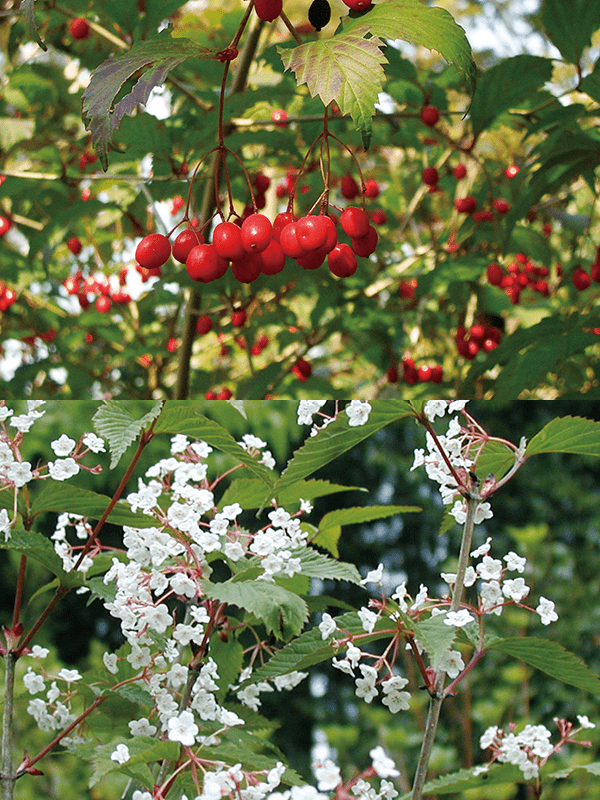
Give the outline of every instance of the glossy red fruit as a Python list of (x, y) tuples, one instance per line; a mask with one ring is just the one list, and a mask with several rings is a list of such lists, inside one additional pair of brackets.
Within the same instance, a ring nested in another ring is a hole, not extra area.
[(345, 233), (352, 239), (360, 238), (367, 235), (370, 225), (368, 214), (362, 209), (350, 206), (343, 211), (340, 218), (340, 223)]
[(0, 216), (0, 236), (4, 236), (8, 231), (11, 227), (11, 220), (4, 216)]
[(212, 238), (213, 244), (218, 255), (222, 258), (229, 260), (238, 260), (244, 257), (246, 251), (242, 242), (242, 234), (239, 226), (232, 222), (221, 222), (215, 226)]
[(101, 313), (106, 313), (110, 310), (111, 306), (111, 301), (109, 297), (104, 295), (100, 295), (96, 300), (96, 309)]
[(204, 242), (202, 235), (190, 229), (188, 229), (180, 232), (173, 243), (172, 252), (174, 259), (180, 263), (185, 264), (188, 256), (193, 247)]
[(366, 9), (370, 7), (372, 3), (372, 0), (343, 0), (344, 4), (351, 9), (357, 11), (361, 11)]
[(477, 206), (477, 201), (475, 197), (471, 196), (467, 196), (463, 198), (458, 198), (455, 202), (455, 207), (460, 213), (471, 214), (476, 210)]
[(510, 205), (506, 200), (502, 198), (498, 198), (493, 201), (493, 206), (496, 211), (500, 214), (506, 214), (510, 209)]
[(574, 271), (572, 278), (573, 284), (578, 291), (582, 291), (588, 288), (591, 284), (591, 279), (590, 274), (583, 269), (579, 267)]
[(288, 115), (286, 111), (282, 109), (277, 109), (271, 112), (271, 120), (276, 123), (278, 127), (286, 127), (288, 123), (287, 122)]
[(430, 186), (436, 186), (439, 181), (439, 175), (438, 170), (434, 167), (426, 167), (422, 173), (422, 179), (424, 183)]
[(282, 8), (282, 0), (255, 0), (254, 8), (258, 17), (265, 22), (272, 22), (281, 14)]
[(192, 248), (188, 256), (186, 263), (186, 269), (188, 274), (191, 279), (198, 282), (207, 283), (222, 277), (228, 269), (229, 262), (219, 257), (212, 244), (200, 244)]
[(327, 238), (328, 228), (325, 216), (319, 215), (309, 215), (299, 219), (296, 223), (296, 233), (298, 241), (303, 249), (308, 251), (312, 251), (316, 250), (324, 245)]
[(506, 168), (505, 173), (508, 178), (512, 178), (514, 177), (519, 173), (520, 169), (517, 165), (510, 165), (510, 166)]
[(78, 237), (73, 236), (68, 239), (67, 244), (68, 249), (76, 256), (80, 254), (83, 248), (82, 244)]
[(168, 238), (161, 234), (156, 233), (145, 236), (137, 246), (135, 256), (138, 263), (143, 267), (147, 269), (155, 269), (165, 264), (171, 254), (171, 245)]
[(373, 225), (381, 225), (387, 223), (387, 215), (385, 211), (380, 209), (372, 210), (371, 218)]
[(331, 272), (338, 277), (342, 278), (351, 276), (356, 272), (357, 266), (356, 256), (352, 249), (346, 244), (342, 243), (337, 245), (328, 255), (328, 266)]
[(250, 215), (243, 221), (241, 229), (241, 239), (244, 249), (249, 253), (260, 253), (266, 249), (272, 237), (272, 224), (266, 215), (256, 213)]
[(262, 264), (261, 254), (246, 254), (242, 259), (231, 262), (232, 271), (235, 278), (242, 283), (250, 283), (254, 281), (260, 276)]
[(466, 165), (460, 163), (453, 168), (453, 174), (456, 179), (459, 180), (465, 177), (467, 173)]
[(217, 393), (212, 390), (208, 390), (205, 394), (205, 396), (204, 396), (206, 400), (216, 400), (217, 398)]
[(501, 266), (496, 263), (493, 263), (488, 266), (487, 271), (487, 280), (491, 285), (500, 286), (501, 283), (504, 276), (504, 272)]
[(430, 382), (435, 383), (441, 383), (443, 380), (443, 368), (439, 365), (434, 365), (431, 367), (430, 378)]
[(232, 325), (239, 328), (243, 327), (247, 319), (246, 311), (242, 309), (237, 309), (239, 310), (234, 311), (232, 315)]
[(301, 379), (307, 380), (312, 374), (312, 368), (311, 364), (304, 359), (300, 357), (294, 366), (293, 370), (297, 375)]
[(213, 323), (211, 317), (207, 315), (202, 315), (198, 317), (196, 325), (196, 333), (199, 335), (204, 335), (210, 331), (213, 327)]
[(280, 245), (285, 256), (296, 259), (306, 253), (300, 244), (297, 233), (297, 222), (287, 224), (281, 231), (280, 238)]
[(372, 199), (376, 198), (380, 195), (380, 190), (377, 181), (373, 179), (368, 179), (365, 183), (365, 189), (364, 193), (365, 197)]
[(259, 258), (261, 266), (261, 270), (262, 274), (269, 275), (277, 274), (282, 271), (285, 265), (285, 256), (282, 250), (280, 243), (272, 239), (267, 249), (260, 254)]
[(322, 249), (327, 253), (331, 252), (338, 243), (337, 227), (333, 219), (328, 214), (323, 217), (324, 218), (327, 230), (326, 239)]
[(427, 365), (421, 365), (417, 371), (419, 381), (426, 382), (430, 381), (431, 375), (431, 366)]
[(90, 28), (88, 23), (86, 19), (82, 18), (76, 18), (71, 22), (70, 26), (70, 30), (71, 36), (75, 39), (83, 39), (87, 38), (90, 34)]
[(600, 283), (600, 260), (597, 255), (596, 259), (591, 266), (590, 273), (591, 279), (595, 282)]
[(279, 243), (281, 232), (286, 225), (297, 220), (296, 215), (291, 212), (282, 212), (277, 215), (273, 223), (273, 231), (272, 238)]
[(341, 179), (340, 190), (342, 195), (346, 200), (351, 200), (358, 196), (360, 192), (358, 184), (352, 175), (346, 175)]
[(229, 388), (225, 387), (221, 390), (221, 392), (216, 396), (215, 400), (228, 400), (232, 398), (232, 392)]
[(402, 362), (404, 379), (406, 383), (410, 385), (414, 385), (418, 380), (418, 372), (413, 359), (411, 358), (405, 358)]
[(363, 237), (356, 239), (352, 239), (352, 249), (357, 256), (363, 257), (367, 257), (373, 254), (377, 248), (378, 240), (378, 235), (376, 230), (373, 226), (369, 226), (368, 233)]
[(439, 119), (439, 112), (438, 108), (432, 105), (428, 105), (423, 107), (420, 114), (421, 119), (423, 123), (430, 127), (435, 126)]
[(306, 251), (300, 256), (295, 259), (298, 265), (307, 270), (316, 270), (322, 265), (327, 255), (323, 247), (313, 251)]

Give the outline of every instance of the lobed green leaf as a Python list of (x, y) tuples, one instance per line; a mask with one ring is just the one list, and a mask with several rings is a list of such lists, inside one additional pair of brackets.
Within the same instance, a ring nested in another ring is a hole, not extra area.
[(21, 553), (47, 569), (56, 576), (61, 584), (68, 588), (82, 585), (85, 581), (85, 575), (80, 572), (66, 572), (63, 568), (61, 559), (55, 551), (51, 541), (39, 532), (22, 530), (14, 528), (8, 541), (0, 541), (0, 549), (9, 549)]
[(585, 455), (600, 456), (600, 422), (584, 418), (567, 416), (553, 419), (547, 424), (530, 440), (525, 451), (526, 457), (536, 454), (550, 452), (559, 452)]
[(128, 401), (117, 401), (111, 400), (99, 407), (93, 418), (94, 426), (97, 433), (108, 441), (111, 457), (110, 469), (116, 467), (125, 451), (137, 438), (144, 428), (160, 414), (162, 407), (162, 401), (157, 401), (149, 412), (140, 419), (136, 419), (131, 413)]

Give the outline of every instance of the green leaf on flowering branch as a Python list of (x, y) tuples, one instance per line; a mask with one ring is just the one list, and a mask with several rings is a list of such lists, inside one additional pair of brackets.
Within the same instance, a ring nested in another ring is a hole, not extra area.
[[(444, 615), (437, 615), (414, 624), (414, 629), (417, 639), (430, 657), (431, 665), (434, 669), (438, 669), (438, 662), (440, 657), (450, 649), (454, 641), (456, 634), (456, 627), (444, 624)], [(472, 626), (473, 622), (468, 624)]]
[[(289, 510), (289, 506), (299, 504), (300, 500), (309, 500), (345, 491), (359, 491), (364, 492), (369, 491), (363, 487), (334, 484), (326, 480), (310, 480), (308, 481), (300, 481), (278, 495), (278, 501), (279, 505)], [(251, 509), (260, 507), (264, 500), (264, 482), (250, 478), (238, 478), (232, 482), (225, 492), (219, 504), (220, 510), (226, 505), (239, 502), (243, 509)]]
[(600, 762), (594, 762), (587, 764), (580, 764), (557, 771), (549, 774), (543, 773), (543, 781), (545, 785), (548, 782), (554, 782), (555, 780), (564, 779), (570, 777), (578, 770), (583, 770), (588, 773), (596, 776), (600, 776)]
[(487, 129), (499, 115), (517, 106), (537, 92), (552, 76), (553, 67), (551, 59), (528, 55), (520, 55), (505, 60), (484, 72), (478, 80), (477, 88), (469, 111), (474, 135), (478, 136), (483, 130)]
[[(108, 147), (114, 131), (118, 129), (123, 117), (134, 112), (139, 104), (146, 104), (152, 90), (163, 83), (170, 72), (189, 58), (218, 58), (217, 51), (202, 47), (185, 38), (171, 38), (171, 31), (167, 29), (158, 34), (156, 38), (133, 46), (129, 52), (123, 55), (107, 59), (94, 70), (89, 83), (83, 94), (82, 115), (86, 128), (91, 132), (93, 143), (105, 172), (108, 166)], [(130, 91), (117, 101), (119, 94), (132, 79), (134, 83)]]
[(313, 549), (304, 547), (293, 551), (291, 555), (292, 558), (300, 557), (302, 575), (324, 579), (339, 580), (343, 580), (358, 584), (360, 583), (361, 576), (356, 567), (350, 563), (335, 560), (324, 554), (320, 553)]
[(355, 427), (349, 426), (347, 414), (342, 410), (337, 419), (313, 437), (309, 437), (303, 446), (296, 451), (281, 477), (273, 486), (264, 502), (268, 503), (272, 497), (278, 498), (283, 491), (288, 489), (295, 483), (309, 476), (385, 426), (405, 417), (416, 415), (410, 403), (398, 400), (375, 401), (366, 423)]
[(162, 401), (156, 402), (150, 411), (140, 419), (135, 419), (130, 410), (137, 408), (137, 404), (127, 401), (108, 401), (98, 409), (93, 418), (94, 426), (97, 434), (107, 440), (111, 454), (111, 469), (116, 467), (125, 451), (137, 438), (144, 428), (152, 422), (160, 413), (162, 406)]
[(62, 560), (55, 551), (51, 541), (38, 532), (13, 529), (10, 538), (6, 541), (0, 541), (0, 549), (9, 549), (18, 552), (43, 566), (56, 576), (62, 585), (68, 588), (82, 585), (86, 579), (82, 572), (67, 572), (63, 569)]
[[(152, 788), (154, 783), (153, 774), (148, 765), (152, 762), (167, 759), (177, 759), (181, 748), (178, 743), (170, 741), (160, 741), (148, 736), (137, 736), (126, 740), (120, 738), (108, 744), (95, 747), (90, 751), (86, 745), (73, 747), (73, 751), (77, 756), (86, 760), (91, 760), (93, 764), (93, 771), (90, 780), (90, 786), (94, 786), (107, 774), (114, 771), (120, 771), (140, 782), (147, 788)], [(111, 759), (111, 755), (115, 750), (118, 744), (126, 744), (130, 753), (130, 759), (122, 765)]]
[(600, 103), (600, 59), (598, 59), (595, 64), (592, 72), (585, 76), (579, 85), (579, 91), (587, 93), (588, 95), (598, 103)]
[[(492, 764), (487, 771), (478, 775), (473, 775), (473, 768), (460, 770), (440, 777), (426, 783), (423, 789), (424, 794), (433, 794), (438, 795), (464, 792), (470, 789), (484, 788), (493, 784), (520, 783), (524, 782), (523, 772), (516, 765), (508, 764)], [(408, 792), (397, 800), (410, 800), (413, 792)]]
[(578, 417), (569, 417), (555, 418), (541, 429), (529, 442), (525, 451), (526, 457), (536, 454), (548, 452), (560, 452), (584, 455), (600, 456), (600, 422)]
[(27, 32), (30, 37), (35, 40), (44, 51), (47, 51), (47, 47), (43, 42), (39, 36), (35, 19), (35, 15), (34, 6), (35, 0), (22, 0), (19, 10), (24, 13)]
[(241, 462), (256, 476), (263, 482), (263, 498), (264, 496), (264, 484), (271, 485), (275, 477), (273, 472), (244, 449), (232, 436), (227, 429), (218, 423), (206, 417), (201, 413), (197, 404), (192, 402), (172, 401), (167, 401), (162, 414), (154, 429), (155, 433), (184, 434), (192, 438), (198, 439), (219, 450), (233, 456), (237, 460)]
[[(336, 648), (329, 640), (324, 641), (320, 629), (316, 627), (304, 633), (292, 642), (276, 652), (268, 662), (255, 670), (247, 682), (253, 683), (265, 680), (270, 680), (297, 670), (301, 671), (316, 664), (329, 660), (335, 656), (342, 659), (344, 650)], [(376, 623), (374, 631), (369, 634), (365, 633), (362, 622), (357, 612), (353, 611), (334, 618), (340, 631), (335, 632), (334, 639), (342, 640), (347, 635), (360, 635), (360, 645), (383, 638), (390, 637), (390, 631), (395, 631), (395, 623), (387, 617), (382, 618)]]
[(300, 633), (308, 617), (308, 607), (302, 598), (276, 584), (264, 580), (240, 581), (229, 580), (218, 584), (207, 581), (202, 582), (203, 591), (207, 597), (225, 603), (235, 605), (255, 616), (263, 622), (268, 632), (285, 641)]
[(449, 64), (453, 64), (466, 84), (470, 94), (475, 89), (475, 64), (473, 60), (471, 48), (464, 30), (455, 21), (449, 12), (444, 9), (426, 6), (418, 0), (385, 0), (370, 7), (368, 11), (353, 18), (349, 16), (344, 19), (344, 31), (353, 30), (358, 26), (368, 25), (371, 34), (385, 40), (402, 39), (438, 52)]
[(506, 445), (501, 442), (493, 441), (488, 441), (485, 445), (477, 461), (477, 465), (476, 474), (482, 482), (489, 474), (493, 474), (498, 479), (504, 476), (513, 465), (515, 461), (515, 453)]
[(366, 150), (371, 139), (371, 121), (374, 114), (379, 91), (382, 91), (385, 74), (381, 65), (388, 62), (381, 49), (384, 43), (376, 37), (365, 39), (369, 27), (362, 25), (328, 39), (321, 39), (301, 45), (293, 49), (278, 48), (284, 67), (293, 71), (298, 84), (306, 84), (312, 97), (318, 94), (325, 106), (335, 101), (343, 114), (350, 114), (361, 133)]
[(560, 681), (600, 696), (600, 678), (575, 655), (564, 648), (556, 642), (534, 637), (510, 637), (495, 642), (490, 646), (490, 650), (497, 650), (521, 660)]
[(225, 642), (217, 635), (212, 635), (210, 642), (209, 656), (214, 660), (218, 667), (218, 680), (217, 682), (219, 687), (217, 697), (219, 703), (222, 702), (228, 690), (229, 685), (234, 684), (238, 678), (243, 665), (243, 647), (237, 639), (230, 638)]
[[(96, 520), (100, 519), (112, 498), (66, 483), (59, 483), (55, 481), (45, 481), (40, 491), (35, 495), (32, 505), (32, 514), (53, 511), (59, 513), (67, 512)], [(118, 502), (109, 515), (107, 521), (116, 525), (125, 525), (138, 528), (153, 527), (157, 525), (157, 520), (140, 512), (133, 512), (125, 502)]]
[(586, 0), (545, 0), (541, 9), (542, 23), (549, 38), (559, 51), (566, 61), (572, 64), (580, 64), (583, 50), (591, 45), (592, 34), (600, 28), (600, 4)]
[(339, 509), (328, 513), (321, 519), (316, 537), (311, 540), (313, 543), (326, 549), (338, 558), (339, 553), (337, 544), (341, 535), (341, 529), (343, 525), (361, 523), (396, 515), (402, 513), (422, 512), (422, 508), (415, 506), (366, 506)]

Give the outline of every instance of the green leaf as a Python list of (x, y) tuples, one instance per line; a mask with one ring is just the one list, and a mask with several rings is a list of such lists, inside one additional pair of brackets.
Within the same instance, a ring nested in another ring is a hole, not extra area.
[(264, 580), (258, 580), (242, 582), (230, 580), (217, 584), (206, 581), (201, 582), (206, 596), (224, 603), (235, 605), (259, 618), (265, 625), (267, 631), (286, 641), (299, 634), (308, 617), (308, 607), (302, 598), (278, 585)]
[(485, 445), (477, 461), (477, 465), (476, 474), (482, 482), (491, 472), (498, 479), (504, 476), (513, 465), (515, 461), (515, 456), (514, 451), (501, 442), (493, 441), (488, 441)]
[(536, 454), (548, 452), (560, 452), (584, 455), (600, 456), (600, 422), (578, 417), (569, 416), (555, 419), (546, 424), (531, 440), (525, 451), (526, 457)]
[[(508, 764), (493, 764), (487, 771), (478, 775), (473, 775), (473, 769), (464, 769), (440, 777), (426, 783), (423, 790), (423, 794), (449, 794), (467, 791), (471, 789), (484, 788), (494, 784), (517, 783), (525, 783), (522, 771), (516, 765)], [(410, 800), (413, 792), (409, 792), (399, 798), (399, 800)], [(493, 794), (489, 794), (490, 799)]]
[[(302, 500), (310, 500), (336, 493), (347, 491), (368, 491), (362, 487), (333, 484), (326, 480), (311, 480), (307, 481), (299, 481), (277, 496), (279, 505), (285, 508), (298, 503)], [(226, 504), (231, 504), (237, 501), (245, 509), (259, 508), (264, 500), (264, 482), (253, 478), (238, 478), (232, 482), (225, 492), (219, 504), (220, 509)]]
[(594, 762), (587, 764), (580, 764), (570, 767), (549, 774), (543, 773), (543, 780), (544, 784), (548, 781), (553, 781), (573, 776), (571, 775), (578, 770), (583, 770), (594, 776), (600, 776), (600, 762)]
[(274, 473), (240, 446), (225, 427), (203, 415), (200, 411), (197, 404), (192, 402), (172, 401), (167, 401), (154, 429), (155, 433), (185, 434), (190, 437), (198, 439), (232, 456), (242, 463), (256, 476), (263, 482), (263, 499), (265, 483), (270, 486), (274, 480)]
[(86, 579), (82, 572), (66, 572), (63, 568), (61, 559), (55, 551), (51, 541), (38, 532), (13, 529), (9, 541), (0, 541), (0, 549), (7, 549), (14, 550), (42, 565), (58, 578), (61, 584), (68, 588), (82, 585)]
[(414, 410), (406, 401), (377, 401), (372, 404), (372, 410), (366, 423), (360, 426), (349, 427), (347, 414), (342, 412), (336, 420), (313, 437), (308, 438), (305, 444), (297, 450), (281, 477), (272, 488), (265, 502), (273, 497), (277, 497), (295, 483), (307, 477), (323, 466), (332, 461), (377, 431), (391, 423), (408, 416), (415, 416)]
[[(108, 166), (108, 147), (114, 131), (118, 129), (124, 115), (133, 113), (140, 104), (146, 104), (152, 90), (163, 83), (171, 71), (189, 58), (217, 58), (217, 51), (202, 47), (185, 38), (171, 38), (171, 31), (167, 29), (158, 34), (156, 38), (136, 45), (126, 54), (108, 59), (95, 69), (83, 94), (82, 115), (86, 128), (91, 132), (93, 143), (105, 172)], [(117, 97), (127, 83), (133, 79), (134, 84), (130, 91), (117, 101)]]
[(35, 40), (44, 51), (47, 51), (47, 47), (40, 38), (37, 30), (37, 26), (35, 20), (35, 15), (34, 6), (35, 0), (22, 0), (19, 11), (24, 12), (27, 32), (30, 37)]
[(94, 426), (97, 433), (108, 441), (111, 457), (110, 469), (116, 467), (125, 451), (136, 439), (143, 429), (159, 415), (162, 407), (162, 401), (157, 401), (149, 412), (140, 419), (134, 418), (129, 410), (127, 401), (117, 401), (111, 400), (100, 406), (93, 418)]
[(600, 102), (600, 59), (598, 59), (595, 64), (592, 72), (584, 77), (579, 86), (579, 90), (586, 93), (599, 104)]
[(381, 65), (388, 62), (380, 48), (385, 44), (376, 37), (364, 38), (369, 30), (368, 26), (361, 25), (334, 37), (309, 42), (292, 49), (278, 48), (284, 67), (294, 72), (298, 85), (306, 84), (312, 97), (318, 95), (326, 106), (335, 101), (343, 114), (349, 114), (361, 132), (366, 149), (371, 138), (371, 123), (379, 93), (383, 87), (385, 74)]
[[(40, 490), (35, 496), (32, 505), (32, 514), (53, 511), (58, 513), (67, 512), (98, 520), (102, 515), (111, 501), (109, 497), (65, 483), (51, 482), (46, 481)], [(124, 525), (140, 528), (153, 527), (157, 525), (157, 520), (140, 512), (133, 512), (125, 502), (118, 502), (109, 515), (107, 521), (117, 525)]]
[(370, 506), (345, 508), (329, 512), (321, 519), (317, 536), (312, 539), (313, 543), (325, 548), (335, 556), (339, 556), (337, 544), (341, 535), (341, 529), (342, 525), (361, 523), (396, 515), (402, 513), (409, 513), (421, 511), (421, 507), (411, 506), (397, 506)]
[[(91, 751), (84, 746), (74, 746), (73, 751), (78, 757), (93, 761), (93, 771), (89, 786), (94, 786), (107, 774), (114, 771), (121, 771), (139, 781), (145, 786), (151, 788), (153, 784), (153, 776), (148, 766), (150, 762), (168, 759), (177, 759), (181, 747), (176, 742), (166, 741), (160, 741), (148, 736), (137, 736), (126, 740), (122, 738), (117, 739), (110, 743), (96, 747)], [(121, 765), (109, 757), (120, 743), (126, 744), (130, 752), (130, 759), (125, 764)]]
[(418, 640), (430, 657), (434, 669), (437, 669), (439, 658), (450, 649), (456, 636), (456, 627), (444, 624), (444, 615), (438, 615), (424, 620), (415, 624), (414, 629), (416, 636)]
[(325, 554), (320, 553), (310, 548), (302, 548), (292, 552), (292, 557), (300, 557), (302, 575), (324, 579), (343, 580), (358, 584), (360, 583), (361, 576), (356, 567), (350, 563), (338, 561), (331, 558)]
[(470, 109), (470, 114), (473, 132), (476, 137), (492, 123), (499, 115), (520, 104), (541, 88), (552, 76), (553, 67), (551, 60), (542, 57), (526, 55), (520, 55), (507, 59), (486, 71), (478, 78), (477, 86)]
[[(330, 659), (337, 654), (337, 650), (332, 643), (324, 643), (320, 629), (316, 627), (301, 635), (292, 642), (276, 652), (269, 661), (254, 672), (248, 682), (253, 683), (274, 678), (297, 670), (301, 670)], [(357, 612), (353, 611), (335, 618), (336, 624), (344, 633), (339, 634), (340, 640), (346, 634), (361, 634), (361, 644), (373, 641), (390, 636), (390, 629), (396, 626), (387, 618), (382, 618), (377, 622), (373, 633), (366, 635), (361, 621)]]
[(583, 50), (591, 45), (592, 34), (600, 27), (600, 4), (586, 0), (544, 0), (542, 7), (542, 22), (548, 37), (557, 48), (566, 61), (573, 64), (580, 64)]
[(556, 642), (534, 637), (511, 637), (494, 642), (489, 649), (497, 650), (523, 661), (562, 682), (592, 693), (600, 696), (600, 678), (575, 655), (564, 648)]
[(418, 0), (386, 0), (371, 6), (368, 11), (353, 18), (347, 16), (344, 20), (344, 31), (353, 30), (357, 27), (367, 25), (372, 35), (388, 41), (402, 39), (438, 52), (449, 64), (453, 64), (466, 84), (469, 92), (473, 93), (475, 86), (475, 67), (470, 46), (464, 30), (455, 21), (449, 12), (444, 9), (426, 6)]

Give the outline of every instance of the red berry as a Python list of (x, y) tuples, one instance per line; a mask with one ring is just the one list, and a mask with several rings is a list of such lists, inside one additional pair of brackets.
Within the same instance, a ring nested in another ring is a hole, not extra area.
[(591, 284), (591, 278), (589, 274), (582, 268), (578, 267), (574, 272), (572, 278), (573, 283), (575, 287), (578, 291), (582, 291), (588, 288)]
[(596, 259), (593, 263), (591, 267), (590, 273), (591, 279), (595, 282), (600, 282), (600, 260), (597, 256)]
[(177, 348), (177, 340), (174, 338), (170, 338), (167, 343), (166, 347), (168, 352), (174, 352)]
[(381, 225), (387, 223), (387, 215), (385, 211), (380, 209), (375, 209), (377, 210), (372, 211), (371, 217), (373, 225)]
[(438, 170), (434, 167), (426, 167), (422, 173), (422, 179), (424, 183), (430, 186), (436, 186), (439, 181), (439, 175)]
[(377, 198), (380, 193), (379, 187), (377, 181), (373, 179), (368, 179), (365, 183), (365, 189), (364, 193), (365, 197), (372, 199)]
[(95, 305), (97, 310), (101, 313), (107, 313), (111, 306), (111, 301), (109, 297), (104, 295), (102, 295), (97, 298)]
[(284, 255), (290, 258), (298, 258), (305, 254), (305, 253), (299, 241), (297, 233), (297, 222), (293, 222), (287, 224), (281, 231), (280, 237), (279, 241)]
[(373, 0), (343, 0), (344, 4), (351, 9), (357, 11), (361, 11), (366, 9), (371, 6)]
[(479, 343), (485, 338), (487, 331), (485, 325), (478, 324), (474, 325), (470, 328), (469, 335), (471, 339), (476, 341)]
[(90, 34), (90, 28), (88, 23), (86, 19), (82, 18), (76, 18), (71, 22), (70, 29), (71, 36), (75, 39), (83, 39), (87, 38)]
[(287, 122), (288, 115), (286, 111), (282, 109), (278, 109), (271, 112), (271, 120), (276, 123), (278, 127), (286, 127), (288, 123)]
[(256, 213), (249, 216), (243, 221), (241, 229), (241, 239), (244, 249), (249, 253), (259, 253), (263, 251), (267, 248), (272, 237), (272, 225), (269, 219), (264, 215)]
[(325, 216), (319, 215), (309, 215), (299, 219), (296, 223), (296, 233), (299, 244), (304, 250), (311, 251), (316, 250), (324, 245), (326, 241), (329, 228)]
[(487, 271), (487, 280), (491, 285), (500, 286), (504, 273), (501, 266), (496, 263), (493, 263), (488, 266)]
[(208, 400), (216, 400), (217, 398), (217, 393), (212, 390), (208, 390), (205, 394), (205, 399)]
[(391, 366), (388, 370), (387, 375), (387, 379), (389, 383), (397, 383), (399, 378), (397, 366)]
[(408, 280), (402, 280), (400, 284), (399, 292), (401, 299), (411, 299), (411, 300), (415, 298), (415, 291), (417, 287), (417, 280), (413, 278)]
[(422, 108), (420, 115), (422, 122), (428, 126), (431, 127), (435, 126), (439, 119), (439, 111), (437, 107), (429, 105)]
[(221, 392), (216, 396), (215, 400), (227, 400), (231, 399), (233, 395), (232, 394), (231, 390), (226, 387), (221, 390)]
[(222, 277), (228, 269), (229, 262), (219, 257), (212, 244), (201, 244), (194, 246), (190, 251), (186, 263), (186, 269), (190, 278), (195, 281), (207, 283)]
[(262, 193), (266, 192), (270, 186), (271, 182), (270, 178), (262, 173), (260, 173), (255, 176), (253, 183), (255, 188), (257, 192)]
[(350, 206), (346, 208), (342, 213), (340, 219), (340, 223), (345, 233), (351, 238), (360, 238), (367, 235), (370, 225), (368, 214), (362, 209)]
[(496, 211), (500, 214), (506, 214), (510, 209), (510, 205), (505, 199), (499, 198), (493, 201), (493, 205)]
[(138, 263), (143, 267), (147, 269), (155, 269), (166, 263), (171, 253), (171, 245), (168, 238), (161, 234), (156, 233), (145, 236), (137, 246), (135, 256)]
[(260, 276), (262, 269), (262, 253), (255, 254), (245, 254), (243, 258), (239, 260), (232, 261), (231, 265), (233, 274), (236, 280), (242, 283), (250, 283), (254, 281)]
[(184, 203), (183, 197), (180, 195), (178, 195), (173, 198), (171, 210), (171, 215), (174, 215), (183, 207)]
[(295, 365), (293, 369), (301, 380), (307, 380), (311, 376), (312, 372), (312, 367), (309, 362), (302, 358), (299, 358)]
[(281, 233), (284, 227), (290, 223), (296, 221), (296, 216), (291, 212), (282, 212), (277, 215), (273, 223), (273, 231), (272, 238), (279, 243)]
[(359, 187), (355, 179), (351, 175), (347, 175), (341, 178), (340, 190), (343, 197), (348, 200), (352, 200), (359, 195), (360, 191)]
[(266, 275), (273, 275), (282, 271), (285, 265), (285, 256), (279, 242), (272, 239), (266, 250), (261, 253), (259, 257), (261, 265), (261, 272)]
[(467, 172), (465, 165), (460, 163), (453, 168), (453, 175), (458, 181), (466, 176)]
[(247, 315), (245, 310), (240, 309), (233, 312), (231, 320), (233, 326), (239, 328), (243, 327), (247, 319)]
[(371, 225), (367, 234), (363, 237), (352, 239), (352, 249), (357, 256), (363, 257), (367, 257), (373, 254), (377, 248), (378, 236), (376, 229)]
[(304, 269), (309, 270), (316, 270), (322, 265), (327, 255), (324, 248), (322, 247), (312, 251), (304, 251), (302, 255), (297, 257), (296, 260), (297, 264)]
[(517, 165), (510, 165), (510, 166), (506, 168), (505, 173), (508, 178), (512, 178), (514, 177), (519, 173), (520, 169)]
[(8, 231), (11, 227), (11, 222), (8, 218), (4, 216), (0, 216), (0, 236), (4, 236)]
[(282, 0), (255, 0), (254, 7), (258, 17), (263, 21), (268, 22), (272, 22), (281, 14), (282, 8)]
[(423, 365), (418, 368), (417, 373), (419, 381), (424, 382), (428, 382), (431, 378), (431, 367), (428, 365)]
[(413, 359), (411, 358), (405, 358), (402, 363), (403, 367), (404, 381), (410, 385), (414, 385), (418, 379), (418, 372)]
[(207, 315), (202, 315), (198, 317), (196, 325), (196, 333), (199, 335), (204, 335), (210, 331), (213, 327), (213, 323), (211, 317)]
[(174, 259), (180, 263), (185, 264), (188, 256), (192, 248), (199, 244), (203, 243), (203, 238), (201, 234), (190, 229), (186, 229), (178, 234), (173, 244), (172, 251)]
[(239, 226), (232, 222), (221, 222), (214, 228), (212, 239), (215, 250), (220, 257), (229, 260), (237, 260), (241, 259), (245, 256), (246, 252), (242, 243), (242, 235)]
[(482, 343), (481, 347), (484, 352), (489, 352), (494, 349), (498, 347), (498, 343), (490, 338), (486, 338)]
[(430, 378), (430, 382), (437, 383), (441, 383), (443, 380), (443, 368), (439, 365), (434, 365), (431, 367)]
[(83, 248), (82, 244), (78, 237), (73, 236), (68, 239), (67, 244), (68, 249), (76, 256), (79, 255)]
[(357, 264), (356, 255), (347, 244), (339, 244), (328, 254), (328, 266), (331, 272), (338, 277), (342, 278), (350, 276), (356, 272)]
[(471, 214), (476, 210), (477, 206), (477, 201), (475, 197), (471, 196), (468, 196), (463, 198), (458, 198), (455, 203), (455, 207), (460, 213)]

